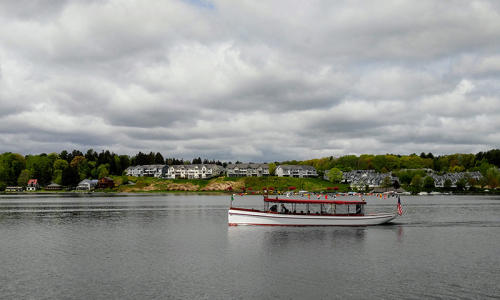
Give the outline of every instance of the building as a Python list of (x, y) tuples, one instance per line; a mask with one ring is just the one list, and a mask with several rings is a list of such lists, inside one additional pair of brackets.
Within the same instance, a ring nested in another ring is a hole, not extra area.
[(159, 178), (164, 177), (168, 167), (167, 165), (162, 165), (158, 164), (156, 165), (144, 165), (132, 166), (126, 169), (125, 171), (127, 176), (141, 177), (145, 176), (150, 177), (155, 177)]
[(45, 188), (45, 190), (53, 190), (51, 191), (58, 190), (62, 190), (62, 186), (58, 184), (54, 183), (52, 183), (48, 185)]
[(143, 166), (139, 166), (141, 165), (137, 166), (133, 166), (129, 167), (125, 170), (127, 176), (142, 177), (144, 171)]
[(317, 177), (318, 175), (316, 170), (314, 167), (307, 165), (280, 165), (275, 169), (275, 174), (279, 177), (294, 177), (298, 178), (311, 177)]
[(90, 191), (95, 189), (98, 183), (98, 180), (85, 179), (81, 181), (76, 188), (76, 190)]
[[(464, 178), (467, 179), (472, 179), (478, 182), (482, 179), (482, 176), (480, 172), (476, 171), (477, 172), (464, 172), (450, 173), (446, 173), (442, 175), (433, 174), (429, 175), (434, 179), (435, 187), (444, 187), (447, 180), (451, 183), (450, 187), (456, 187), (458, 181)], [(467, 181), (466, 186), (468, 187), (471, 185)]]
[(26, 191), (35, 191), (39, 189), (38, 179), (29, 179), (28, 182), (26, 189)]
[(226, 177), (256, 177), (269, 176), (269, 164), (247, 163), (242, 163), (240, 164), (231, 164), (227, 165), (226, 170)]
[(19, 186), (8, 186), (5, 188), (5, 192), (23, 192), (23, 187)]
[(142, 166), (144, 168), (143, 175), (143, 176), (160, 178), (163, 177), (166, 172), (167, 168), (168, 168), (167, 165), (146, 165)]
[(187, 165), (172, 165), (167, 168), (167, 172), (165, 173), (164, 178), (171, 179), (177, 179), (181, 178), (192, 179), (206, 179), (219, 176), (224, 172), (224, 168), (221, 166), (213, 164), (191, 164)]
[(354, 171), (344, 172), (342, 182), (350, 184), (350, 187), (353, 188), (363, 189), (367, 186), (370, 188), (381, 187), (384, 185), (384, 181), (386, 181), (387, 176), (393, 186), (397, 181), (399, 184), (399, 178), (394, 176), (390, 173), (379, 173), (374, 170), (352, 170)]
[(106, 177), (104, 177), (98, 180), (97, 188), (113, 188), (114, 186), (114, 182), (112, 178)]

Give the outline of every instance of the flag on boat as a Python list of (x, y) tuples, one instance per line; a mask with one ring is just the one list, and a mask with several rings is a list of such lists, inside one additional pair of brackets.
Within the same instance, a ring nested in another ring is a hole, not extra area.
[(400, 196), (398, 194), (398, 202), (397, 206), (398, 214), (401, 215), (403, 214), (403, 212), (400, 200)]

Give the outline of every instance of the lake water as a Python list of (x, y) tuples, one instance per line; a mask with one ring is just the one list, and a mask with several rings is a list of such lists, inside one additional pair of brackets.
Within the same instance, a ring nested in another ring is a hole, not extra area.
[[(34, 196), (0, 195), (0, 299), (133, 299), (156, 298), (191, 299), (323, 299), (330, 298), (347, 299), (419, 299), (423, 298), (480, 299), (500, 297), (500, 197), (476, 196), (455, 196), (401, 197), (405, 214), (390, 225), (367, 227), (227, 227), (228, 196), (171, 195), (86, 196), (56, 197), (52, 195)], [(367, 197), (368, 211), (395, 211), (396, 199), (380, 199)], [(235, 200), (238, 205), (258, 208), (262, 206), (261, 196)]]

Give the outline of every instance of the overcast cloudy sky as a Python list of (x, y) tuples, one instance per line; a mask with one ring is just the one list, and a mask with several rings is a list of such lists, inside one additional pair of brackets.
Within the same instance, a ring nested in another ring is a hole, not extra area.
[(164, 156), (190, 159), (197, 156), (225, 160), (262, 161), (315, 158), (333, 155), (372, 153), (473, 153), (500, 147), (500, 1), (253, 1), (232, 0), (150, 1), (106, 1), (18, 0), (0, 2), (0, 152), (11, 151), (25, 154), (77, 149), (109, 149), (118, 153), (134, 154), (140, 151), (160, 151)]

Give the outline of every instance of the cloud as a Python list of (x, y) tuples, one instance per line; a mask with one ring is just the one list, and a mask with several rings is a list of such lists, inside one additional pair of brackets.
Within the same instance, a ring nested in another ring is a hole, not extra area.
[(431, 152), (435, 153), (476, 152), (500, 146), (500, 108), (499, 68), (500, 6), (496, 1), (453, 1), (444, 3), (393, 1), (367, 3), (363, 1), (288, 1), (266, 2), (244, 1), (156, 1), (155, 2), (114, 1), (21, 1), (0, 3), (0, 152), (34, 153), (93, 148), (131, 154), (141, 151), (161, 151), (164, 156), (190, 158), (198, 156), (233, 161), (269, 161), (349, 154)]

